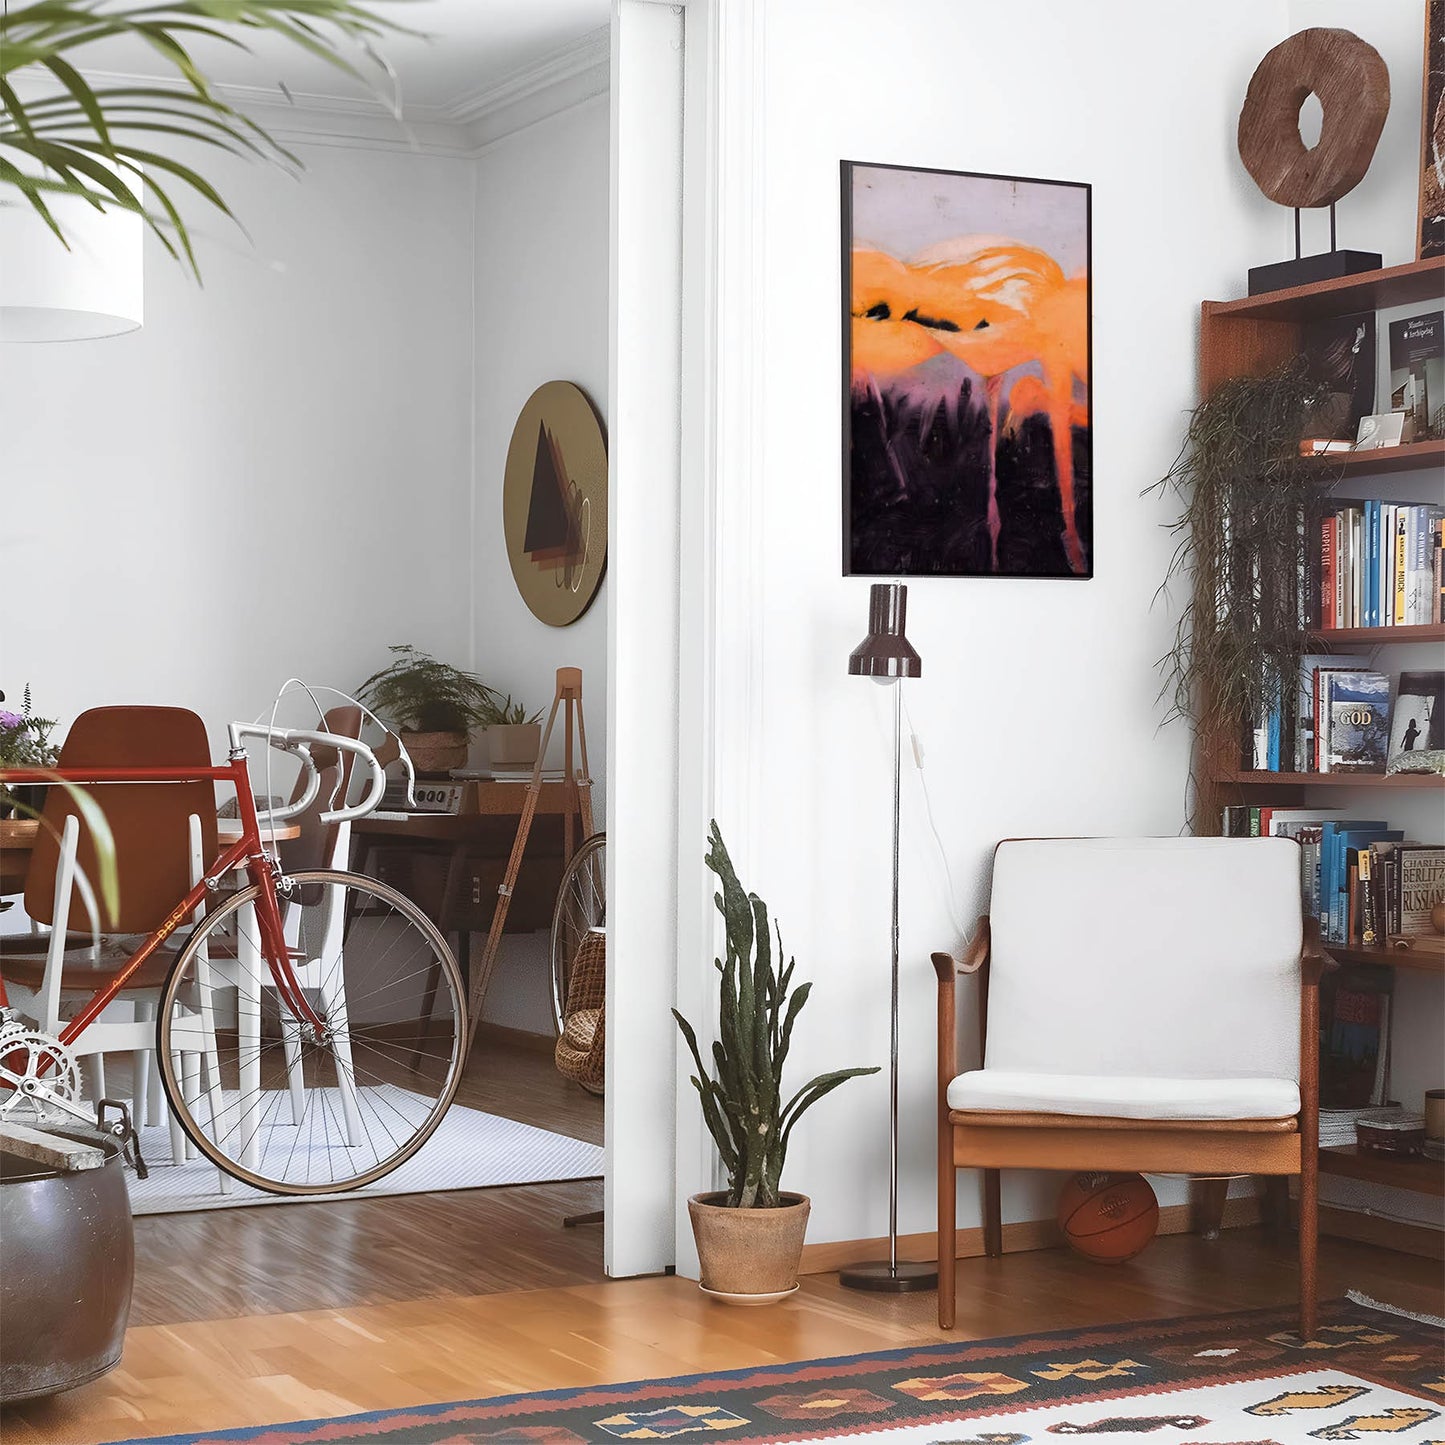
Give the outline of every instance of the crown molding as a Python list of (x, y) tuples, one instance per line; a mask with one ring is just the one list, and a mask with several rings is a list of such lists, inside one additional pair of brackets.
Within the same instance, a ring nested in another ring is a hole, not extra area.
[[(468, 125), (482, 132), (479, 142), (499, 138), (495, 125), (487, 124), (503, 112), (529, 110), (527, 125), (607, 89), (610, 72), (611, 48), (610, 27), (601, 27), (552, 52), (500, 82), (462, 96), (444, 108), (443, 119), (456, 124)], [(529, 103), (543, 101), (541, 108)]]
[[(497, 84), (474, 91), (444, 105), (403, 104), (398, 116), (381, 93), (370, 97), (287, 91), (277, 87), (215, 83), (211, 90), (283, 144), (306, 144), (468, 158), (498, 141), (606, 93), (610, 84), (610, 30), (604, 26), (553, 52)], [(189, 88), (180, 79), (129, 72), (87, 70), (87, 78), (97, 85), (146, 86), (179, 91)], [(14, 77), (22, 93), (53, 93), (61, 87), (47, 76)]]

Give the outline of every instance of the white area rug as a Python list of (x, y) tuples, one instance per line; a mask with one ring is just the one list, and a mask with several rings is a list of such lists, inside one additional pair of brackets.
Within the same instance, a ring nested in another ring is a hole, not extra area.
[(604, 1150), (599, 1146), (456, 1104), (420, 1152), (387, 1177), (365, 1188), (334, 1194), (299, 1197), (268, 1194), (227, 1179), (228, 1192), (221, 1192), (217, 1169), (201, 1156), (180, 1166), (173, 1165), (169, 1132), (165, 1125), (141, 1130), (142, 1152), (151, 1174), (143, 1181), (127, 1170), (133, 1214), (137, 1215), (360, 1198), (594, 1178), (603, 1175)]

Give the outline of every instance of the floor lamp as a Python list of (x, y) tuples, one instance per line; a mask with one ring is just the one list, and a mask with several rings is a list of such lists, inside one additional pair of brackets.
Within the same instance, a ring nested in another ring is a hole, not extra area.
[(840, 1283), (852, 1288), (880, 1292), (905, 1292), (935, 1288), (939, 1275), (935, 1264), (898, 1260), (898, 1075), (899, 1053), (899, 890), (902, 707), (901, 679), (921, 677), (922, 660), (905, 636), (907, 587), (897, 582), (871, 585), (868, 636), (848, 657), (849, 675), (870, 677), (882, 685), (893, 684), (892, 926), (891, 932), (889, 1250), (888, 1260), (861, 1263), (840, 1270)]

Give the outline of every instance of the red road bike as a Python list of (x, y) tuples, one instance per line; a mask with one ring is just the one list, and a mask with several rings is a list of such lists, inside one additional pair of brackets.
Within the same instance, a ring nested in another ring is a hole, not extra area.
[[(415, 905), (392, 888), (354, 872), (324, 868), (286, 873), (263, 841), (263, 823), (298, 815), (315, 802), (320, 773), (312, 750), (349, 750), (371, 775), (360, 803), (321, 811), (322, 823), (342, 823), (375, 809), (384, 788), (384, 767), (370, 748), (354, 739), (321, 732), (232, 724), (228, 762), (218, 766), (0, 770), (0, 782), (82, 785), (218, 782), (235, 787), (241, 830), (155, 930), (127, 945), (128, 956), (55, 1036), (34, 1029), (11, 1003), (0, 971), (0, 1116), (15, 1121), (56, 1111), (94, 1121), (98, 1112), (80, 1101), (80, 1071), (69, 1047), (146, 967), (168, 962), (157, 1006), (157, 1060), (167, 1099), (189, 1138), (217, 1167), (246, 1184), (279, 1194), (312, 1195), (361, 1187), (389, 1173), (414, 1154), (438, 1126), (459, 1087), (467, 1040), (466, 993), (457, 964), (439, 931)], [(298, 757), (308, 783), (293, 803), (258, 814), (242, 739), (250, 735)], [(228, 893), (228, 879), (243, 870), (246, 885)]]

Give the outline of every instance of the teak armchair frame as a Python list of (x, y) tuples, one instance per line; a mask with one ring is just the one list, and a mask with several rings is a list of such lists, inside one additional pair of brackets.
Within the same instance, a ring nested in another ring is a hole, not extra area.
[(985, 1254), (995, 1258), (1002, 1254), (1000, 1169), (1013, 1168), (1281, 1176), (1299, 1178), (1298, 1221), (1300, 1335), (1307, 1340), (1315, 1334), (1317, 1309), (1318, 1053), (1319, 981), (1327, 961), (1321, 951), (1318, 921), (1306, 916), (1300, 958), (1300, 1114), (1291, 1119), (1181, 1121), (1079, 1116), (1059, 1114), (950, 1109), (946, 1097), (957, 1073), (956, 977), (977, 975), (980, 1057), (986, 1041), (991, 920), (981, 916), (962, 961), (940, 951), (931, 955), (938, 978), (938, 1166), (939, 1326), (947, 1330), (955, 1324), (957, 1169), (981, 1169)]

